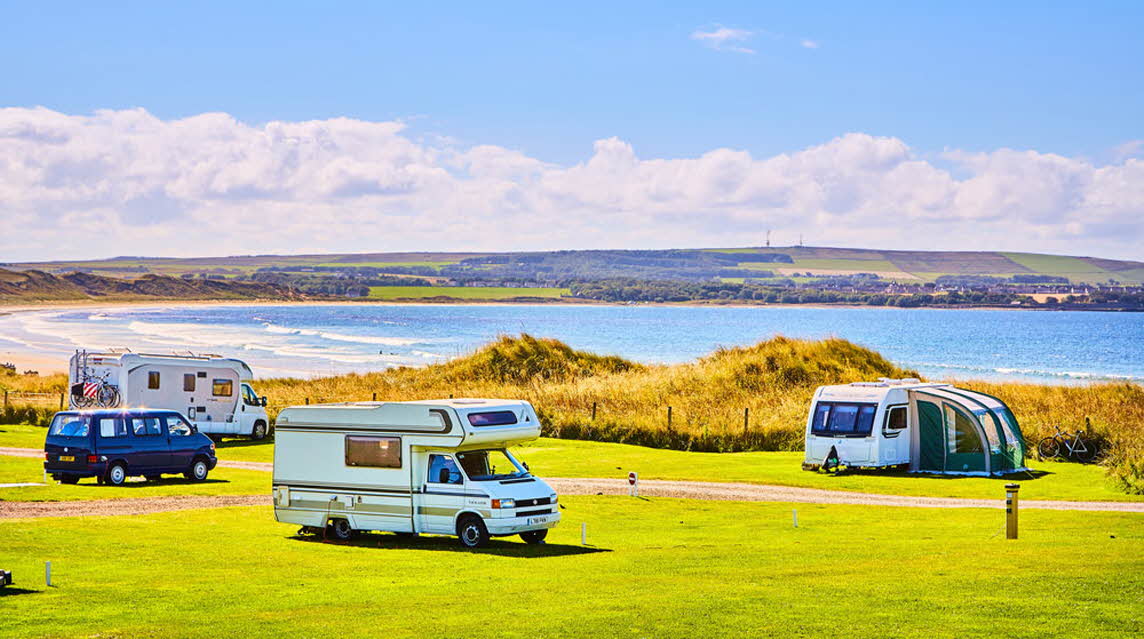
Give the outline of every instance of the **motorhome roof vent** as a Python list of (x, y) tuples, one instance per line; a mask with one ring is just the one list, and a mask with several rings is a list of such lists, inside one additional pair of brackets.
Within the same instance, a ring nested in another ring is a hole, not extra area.
[(878, 382), (854, 382), (849, 385), (855, 387), (887, 387), (889, 384), (885, 381)]
[(452, 401), (454, 402), (452, 403), (465, 405), (469, 404), (474, 405), (480, 404), (484, 404), (486, 402), (481, 399), (457, 399)]

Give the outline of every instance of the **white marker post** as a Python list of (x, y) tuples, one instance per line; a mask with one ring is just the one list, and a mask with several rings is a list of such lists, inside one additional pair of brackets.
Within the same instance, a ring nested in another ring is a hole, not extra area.
[(630, 471), (628, 475), (628, 479), (630, 487), (630, 496), (637, 497), (639, 496), (638, 481), (638, 473), (634, 471)]
[(47, 587), (51, 587), (51, 561), (46, 561), (45, 564), (45, 581)]
[(798, 528), (798, 522), (797, 509), (792, 509), (793, 526), (794, 528)]
[(581, 546), (587, 546), (586, 539), (586, 522), (582, 522), (581, 529)]

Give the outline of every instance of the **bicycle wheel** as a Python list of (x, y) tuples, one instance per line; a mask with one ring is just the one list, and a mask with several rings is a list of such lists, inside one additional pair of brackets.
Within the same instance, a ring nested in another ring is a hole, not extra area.
[(1098, 452), (1096, 442), (1089, 440), (1079, 440), (1076, 447), (1072, 450), (1072, 455), (1075, 460), (1081, 463), (1091, 463), (1096, 457)]
[(73, 395), (71, 398), (71, 407), (81, 409), (90, 407), (94, 401), (93, 398), (82, 395)]
[(1037, 447), (1038, 454), (1043, 459), (1051, 459), (1056, 458), (1060, 455), (1061, 447), (1059, 440), (1055, 437), (1050, 436), (1041, 440)]
[(101, 407), (110, 408), (119, 406), (120, 401), (120, 397), (118, 389), (114, 386), (110, 385), (105, 385), (100, 388), (98, 396), (98, 402)]

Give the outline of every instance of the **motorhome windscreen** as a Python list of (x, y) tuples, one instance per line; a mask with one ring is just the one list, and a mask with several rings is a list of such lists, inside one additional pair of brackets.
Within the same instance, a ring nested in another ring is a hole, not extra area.
[(865, 437), (871, 433), (877, 408), (876, 404), (853, 403), (843, 402), (819, 402), (816, 406), (812, 429), (813, 434), (828, 436), (855, 437)]
[(470, 480), (475, 481), (484, 481), (514, 479), (527, 477), (529, 473), (506, 451), (502, 449), (489, 449), (457, 453), (456, 458)]
[(487, 412), (470, 413), (467, 417), (470, 424), (475, 427), (495, 426), (516, 424), (518, 420), (515, 414), (511, 411), (493, 411)]
[(87, 417), (81, 415), (60, 413), (54, 417), (49, 429), (48, 435), (54, 436), (73, 437), (87, 437), (89, 432), (89, 421)]

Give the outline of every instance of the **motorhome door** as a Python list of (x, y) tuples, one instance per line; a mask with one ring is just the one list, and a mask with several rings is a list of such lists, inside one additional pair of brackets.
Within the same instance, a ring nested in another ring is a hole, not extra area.
[(417, 503), (418, 531), (445, 534), (455, 534), (455, 516), (465, 505), (465, 480), (453, 455), (444, 453), (429, 453), (419, 456), (420, 469), (423, 473)]

